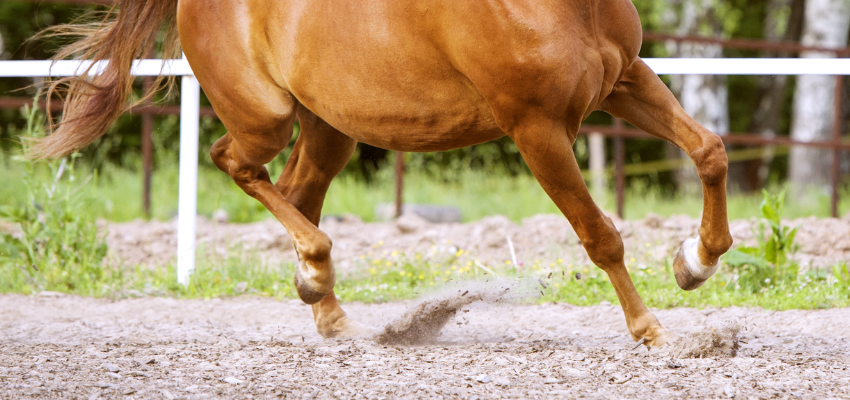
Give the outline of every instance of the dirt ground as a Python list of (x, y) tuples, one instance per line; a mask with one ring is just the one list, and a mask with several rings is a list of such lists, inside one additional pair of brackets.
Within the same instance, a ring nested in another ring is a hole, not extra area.
[[(510, 235), (519, 260), (527, 265), (537, 260), (565, 259), (567, 263), (590, 264), (589, 260), (576, 235), (564, 217), (559, 215), (540, 215), (528, 218), (517, 224), (502, 216), (488, 217), (476, 222), (433, 224), (413, 215), (406, 215), (396, 221), (381, 223), (366, 223), (353, 216), (324, 218), (320, 227), (333, 241), (333, 256), (336, 266), (342, 270), (350, 269), (360, 257), (381, 258), (396, 252), (412, 255), (417, 252), (438, 261), (463, 249), (464, 257), (480, 259), (484, 263), (502, 263), (511, 257), (506, 241)], [(290, 238), (277, 220), (246, 224), (233, 224), (200, 219), (198, 227), (198, 246), (209, 253), (221, 256), (231, 253), (234, 247), (259, 254), (270, 262), (295, 261), (296, 257)], [(611, 216), (625, 243), (627, 260), (637, 256), (637, 262), (657, 262), (673, 256), (683, 241), (698, 234), (699, 219), (684, 216), (662, 217), (650, 216), (642, 220), (627, 221)], [(176, 260), (176, 221), (164, 222), (133, 221), (128, 223), (108, 224), (108, 243), (116, 262), (131, 266), (139, 264), (160, 265)], [(800, 228), (796, 239), (799, 249), (795, 256), (803, 268), (832, 266), (836, 262), (850, 260), (850, 214), (842, 219), (812, 218), (785, 221), (785, 225)], [(753, 220), (739, 220), (729, 223), (735, 244), (751, 244), (755, 242), (753, 228), (758, 224)]]
[[(619, 306), (576, 307), (562, 304), (524, 305), (511, 302), (464, 305), (428, 345), (381, 345), (373, 340), (323, 340), (315, 331), (310, 308), (296, 300), (286, 301), (249, 297), (203, 301), (148, 297), (114, 301), (44, 293), (34, 296), (0, 295), (0, 399), (35, 398), (324, 398), (600, 398), (759, 398), (850, 399), (850, 309), (776, 312), (741, 308), (699, 310), (682, 308), (655, 312), (664, 326), (691, 339), (697, 334), (715, 334), (737, 324), (742, 328), (737, 337), (703, 338), (703, 344), (729, 350), (728, 343), (739, 346), (734, 357), (730, 352), (693, 358), (671, 346), (659, 349), (634, 348)], [(394, 222), (367, 224), (354, 217), (326, 218), (321, 226), (334, 241), (333, 253), (338, 269), (354, 268), (361, 257), (387, 258), (393, 251), (438, 259), (456, 254), (498, 264), (510, 257), (506, 239), (511, 236), (520, 262), (564, 257), (569, 262), (589, 262), (574, 233), (562, 216), (540, 215), (516, 224), (500, 216), (466, 224), (431, 224), (410, 214)], [(201, 219), (198, 229), (200, 249), (221, 256), (240, 248), (273, 262), (296, 260), (291, 241), (276, 220), (242, 225)], [(112, 264), (158, 266), (173, 262), (177, 236), (175, 222), (135, 222), (107, 225)], [(637, 221), (614, 220), (630, 254), (644, 254), (637, 263), (670, 258), (683, 239), (697, 235), (699, 220), (690, 217), (650, 217)], [(800, 227), (798, 260), (806, 267), (821, 267), (850, 258), (850, 218), (790, 220), (786, 224)], [(343, 305), (352, 318), (379, 329), (418, 305), (414, 302)], [(753, 243), (753, 221), (732, 221), (731, 230), (736, 243)]]
[[(298, 302), (247, 297), (206, 301), (144, 298), (114, 301), (49, 294), (36, 296), (2, 295), (0, 303), (0, 398), (164, 399), (227, 398), (461, 398), (465, 399), (512, 398), (717, 398), (850, 399), (850, 309), (775, 312), (741, 308), (660, 310), (656, 314), (665, 326), (677, 332), (703, 331), (737, 322), (743, 327), (736, 357), (678, 358), (661, 349), (632, 348), (620, 308), (615, 306), (578, 307), (566, 305), (471, 304), (451, 319), (434, 344), (418, 346), (379, 345), (372, 341), (322, 339), (314, 330), (310, 308)], [(414, 306), (415, 302), (345, 305), (350, 316), (378, 328)]]

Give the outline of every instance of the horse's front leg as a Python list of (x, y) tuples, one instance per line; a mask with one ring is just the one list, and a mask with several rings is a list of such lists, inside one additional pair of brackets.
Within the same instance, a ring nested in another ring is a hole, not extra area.
[(620, 301), (631, 336), (637, 341), (643, 339), (646, 346), (659, 346), (664, 344), (672, 337), (644, 304), (635, 287), (624, 264), (624, 247), (621, 237), (609, 218), (605, 216), (593, 201), (584, 182), (564, 126), (540, 117), (527, 126), (519, 126), (510, 135), (515, 141), (524, 159), (543, 188), (571, 223), (593, 263), (607, 273)]
[(650, 68), (641, 59), (635, 59), (602, 105), (602, 109), (617, 117), (621, 117), (646, 132), (674, 143), (686, 152), (694, 162), (703, 186), (704, 209), (698, 237), (685, 240), (674, 260), (674, 271), (678, 285), (684, 290), (693, 290), (701, 285), (717, 271), (719, 257), (731, 247), (732, 241), (728, 225), (726, 202), (726, 177), (728, 166), (727, 156), (721, 139), (700, 125), (687, 115), (670, 91)]
[[(331, 181), (346, 165), (354, 151), (357, 142), (335, 129), (303, 107), (299, 107), (297, 114), (300, 123), (301, 131), (285, 167), (275, 185), (284, 198), (296, 207), (304, 217), (317, 227), (320, 221), (323, 203)], [(329, 293), (322, 295), (321, 300), (312, 304), (313, 313), (318, 332), (325, 337), (357, 337), (372, 333), (368, 328), (350, 319), (341, 308), (332, 289)], [(296, 287), (300, 295), (318, 292), (311, 287), (322, 287), (325, 282), (311, 282), (308, 277), (302, 274), (300, 267), (296, 274)], [(333, 268), (328, 251), (327, 262)]]

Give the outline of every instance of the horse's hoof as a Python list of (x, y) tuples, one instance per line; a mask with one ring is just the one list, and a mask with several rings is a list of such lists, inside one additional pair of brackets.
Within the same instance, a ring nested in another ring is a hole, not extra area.
[(648, 313), (633, 320), (634, 327), (630, 327), (633, 339), (637, 341), (632, 349), (634, 350), (643, 345), (649, 349), (661, 347), (675, 340), (676, 335), (662, 326), (654, 315)]
[(678, 286), (684, 290), (688, 291), (696, 289), (702, 285), (716, 272), (718, 265), (716, 262), (714, 266), (702, 266), (697, 253), (697, 248), (699, 241), (699, 237), (685, 240), (674, 258), (673, 267), (674, 273)]
[(646, 346), (649, 351), (653, 348), (660, 348), (665, 346), (675, 341), (678, 337), (677, 335), (665, 329), (660, 327), (651, 337), (644, 337), (640, 339), (632, 349), (633, 351), (642, 345)]
[(681, 247), (674, 258), (673, 267), (676, 282), (680, 288), (687, 291), (693, 290), (701, 286), (706, 280), (699, 279), (693, 276), (688, 268), (687, 263), (682, 253)]
[(324, 292), (311, 288), (303, 279), (300, 272), (296, 268), (295, 279), (295, 286), (299, 296), (304, 303), (311, 305), (317, 303), (330, 293), (331, 291)]
[(320, 334), (325, 338), (344, 339), (363, 339), (372, 337), (376, 334), (376, 330), (373, 328), (353, 320), (344, 315), (343, 317), (323, 329), (321, 327), (317, 327)]

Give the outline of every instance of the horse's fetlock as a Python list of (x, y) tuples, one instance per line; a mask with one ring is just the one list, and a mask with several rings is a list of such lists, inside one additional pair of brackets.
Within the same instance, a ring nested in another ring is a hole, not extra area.
[(710, 240), (706, 240), (706, 237), (701, 237), (702, 245), (710, 254), (719, 256), (726, 253), (731, 247), (733, 243), (733, 238), (729, 232), (725, 232), (724, 234), (720, 235), (716, 235)]

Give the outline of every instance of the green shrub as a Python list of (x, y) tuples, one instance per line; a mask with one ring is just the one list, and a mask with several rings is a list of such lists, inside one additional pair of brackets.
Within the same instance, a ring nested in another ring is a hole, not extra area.
[(783, 213), (785, 194), (784, 190), (773, 196), (763, 189), (764, 200), (761, 205), (762, 218), (755, 230), (756, 237), (758, 242), (756, 246), (744, 246), (731, 250), (723, 257), (723, 261), (730, 266), (737, 275), (737, 285), (757, 291), (772, 284), (796, 279), (799, 272), (799, 265), (788, 257), (795, 252), (797, 247), (794, 242), (798, 229), (782, 226), (781, 219)]
[[(91, 197), (84, 189), (95, 175), (91, 175), (81, 181), (75, 173), (74, 164), (75, 155), (60, 160), (36, 164), (18, 157), (14, 160), (25, 164), (21, 178), (26, 194), (25, 201), (0, 207), (0, 218), (17, 225), (20, 230), (19, 234), (0, 233), (0, 267), (5, 278), (0, 286), (0, 290), (5, 291), (25, 288), (29, 291), (51, 290), (93, 294), (97, 292), (103, 277), (102, 261), (107, 252), (104, 232), (99, 232), (95, 218), (86, 205)], [(43, 135), (44, 118), (37, 108), (28, 108), (24, 109), (27, 117), (27, 135), (31, 137)]]

